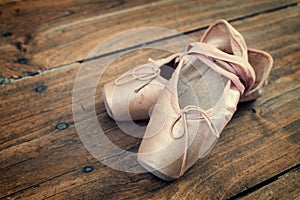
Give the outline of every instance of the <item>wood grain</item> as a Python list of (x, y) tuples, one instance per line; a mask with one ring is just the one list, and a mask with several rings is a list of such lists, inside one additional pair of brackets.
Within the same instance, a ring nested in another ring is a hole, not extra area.
[(246, 200), (257, 199), (263, 199), (267, 200), (272, 199), (300, 199), (300, 171), (299, 169), (291, 172), (282, 177), (266, 186), (248, 195), (244, 198), (241, 198)]
[(169, 1), (165, 0), (155, 1), (144, 0), (140, 1), (77, 1), (65, 0), (54, 3), (49, 1), (44, 1), (40, 0), (36, 1), (31, 1), (24, 2), (20, 1), (4, 2), (0, 3), (0, 31), (3, 35), (12, 34), (10, 37), (0, 37), (0, 76), (3, 77), (1, 82), (9, 81), (3, 78), (20, 78), (26, 76), (32, 76), (37, 74), (44, 70), (75, 62), (84, 59), (94, 47), (113, 35), (129, 29), (148, 26), (171, 28), (182, 32), (186, 32), (207, 26), (215, 20), (220, 18), (231, 19), (236, 19), (245, 17), (245, 13), (250, 16), (268, 10), (291, 4), (297, 2), (296, 0), (282, 1), (283, 0), (271, 1), (272, 0), (262, 1), (223, 1), (213, 2), (209, 0), (205, 0), (201, 1), (197, 0), (189, 1)]
[[(63, 28), (58, 31), (51, 30), (65, 25), (80, 22), (85, 23), (85, 19), (102, 18), (107, 18), (107, 16), (126, 10), (145, 6), (149, 4), (155, 4), (156, 1), (143, 0), (141, 1), (121, 1), (117, 0), (109, 1), (98, 0), (94, 1), (78, 1), (66, 0), (57, 2), (40, 0), (36, 1), (31, 0), (26, 2), (20, 1), (4, 2), (0, 2), (0, 33), (4, 36), (0, 38), (1, 62), (1, 75), (5, 77), (11, 77), (16, 78), (20, 76), (34, 75), (38, 70), (47, 69), (47, 60), (52, 59), (59, 55), (58, 46), (65, 46), (61, 48), (67, 50), (74, 40), (79, 40), (80, 36), (84, 31), (87, 34), (81, 27), (80, 23), (76, 27), (77, 33), (72, 40), (70, 37), (70, 31)], [(40, 64), (35, 65), (31, 62), (31, 58), (38, 52), (46, 51), (44, 49), (52, 49), (52, 53), (43, 58), (43, 62), (44, 66)], [(54, 36), (54, 39), (63, 33), (70, 40), (68, 45), (65, 39), (56, 42), (49, 38), (49, 34)], [(17, 61), (22, 58), (26, 58), (28, 62), (22, 64)], [(43, 38), (41, 42), (38, 38)], [(94, 27), (96, 25), (89, 23)]]
[[(218, 144), (208, 156), (198, 162), (180, 179), (171, 183), (160, 181), (148, 173), (142, 174), (130, 174), (117, 171), (105, 166), (90, 155), (83, 145), (76, 132), (74, 125), (72, 113), (72, 92), (74, 80), (80, 64), (74, 64), (37, 76), (0, 87), (1, 99), (1, 108), (0, 167), (4, 173), (0, 173), (0, 197), (30, 199), (72, 199), (76, 198), (83, 199), (129, 199), (133, 198), (146, 199), (217, 199), (228, 198), (273, 176), (298, 163), (300, 159), (299, 120), (300, 108), (296, 106), (300, 101), (299, 95), (300, 90), (299, 45), (298, 23), (299, 16), (298, 7), (291, 7), (280, 11), (264, 14), (234, 22), (233, 25), (244, 34), (249, 46), (267, 50), (275, 57), (275, 64), (270, 76), (270, 80), (263, 97), (254, 102), (241, 104), (233, 119), (223, 132)], [(104, 109), (101, 93), (101, 85), (116, 76), (128, 66), (144, 62), (147, 57), (152, 54), (154, 58), (164, 55), (154, 50), (145, 50), (129, 54), (130, 60), (123, 56), (113, 64), (100, 82), (96, 98), (96, 106), (99, 123), (103, 126), (108, 137), (121, 148), (136, 151), (140, 140), (124, 134), (107, 115)], [(69, 127), (64, 130), (56, 130), (56, 125), (64, 122), (68, 123)], [(87, 174), (81, 170), (86, 166), (93, 166), (94, 170)], [(46, 90), (41, 93), (35, 92), (38, 86), (47, 86)], [(200, 31), (192, 34), (195, 39), (199, 39), (204, 31)], [(87, 104), (83, 107), (88, 112), (95, 106)], [(256, 113), (249, 112), (249, 108), (254, 108)], [(83, 78), (88, 79), (89, 75)]]

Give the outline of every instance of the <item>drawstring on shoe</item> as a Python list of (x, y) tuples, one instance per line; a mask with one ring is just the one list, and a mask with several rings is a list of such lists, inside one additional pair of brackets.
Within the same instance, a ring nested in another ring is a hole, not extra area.
[(180, 172), (180, 176), (184, 173), (184, 169), (186, 164), (187, 155), (188, 147), (188, 142), (189, 144), (188, 138), (189, 134), (188, 133), (188, 126), (187, 115), (188, 115), (190, 111), (195, 111), (199, 114), (193, 114), (191, 118), (194, 119), (204, 119), (207, 123), (209, 127), (209, 128), (216, 137), (220, 137), (219, 136), (218, 132), (212, 121), (210, 117), (206, 112), (205, 110), (199, 107), (192, 105), (190, 105), (185, 107), (181, 110), (180, 115), (176, 121), (174, 122), (173, 127), (180, 119), (181, 118), (182, 119), (184, 131), (179, 135), (175, 136), (173, 133), (173, 129), (171, 132), (171, 137), (175, 139), (179, 139), (181, 138), (185, 135), (186, 137), (184, 151), (182, 162), (182, 164)]
[[(155, 64), (150, 67), (146, 65), (143, 65), (139, 67), (133, 69), (133, 70), (126, 73), (122, 75), (115, 80), (115, 83), (117, 86), (122, 85), (129, 82), (134, 80), (147, 81), (147, 82), (135, 90), (135, 92), (137, 92), (147, 85), (158, 75), (159, 75), (161, 70), (160, 70), (159, 66), (155, 61), (150, 58), (149, 57), (149, 61)], [(150, 68), (150, 72), (149, 70)]]

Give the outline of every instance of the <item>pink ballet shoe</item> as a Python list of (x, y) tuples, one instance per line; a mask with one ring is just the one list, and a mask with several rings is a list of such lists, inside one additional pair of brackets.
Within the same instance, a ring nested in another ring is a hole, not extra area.
[(181, 55), (175, 54), (163, 59), (155, 61), (149, 58), (149, 63), (136, 67), (120, 76), (115, 80), (108, 83), (104, 85), (103, 92), (104, 101), (107, 112), (110, 117), (118, 121), (123, 121), (138, 120), (149, 119), (149, 112), (150, 108), (154, 105), (159, 95), (163, 89), (168, 80), (171, 76), (175, 69), (175, 59)]
[(216, 143), (223, 129), (230, 120), (236, 110), (238, 102), (252, 100), (258, 98), (261, 94), (263, 86), (265, 85), (272, 66), (272, 59), (270, 55), (261, 51), (248, 49), (242, 36), (229, 23), (224, 20), (218, 20), (207, 29), (200, 43), (194, 43), (188, 46), (187, 51), (177, 59), (178, 63), (172, 76), (159, 96), (152, 112), (151, 117), (141, 144), (139, 149), (138, 160), (141, 165), (150, 172), (162, 179), (167, 180), (173, 180), (181, 176), (200, 158), (206, 156)]
[(209, 44), (225, 52), (232, 54), (241, 55), (241, 49), (239, 48), (240, 44), (244, 51), (244, 58), (247, 59), (250, 64), (254, 70), (256, 79), (254, 84), (250, 91), (245, 92), (240, 98), (240, 102), (243, 102), (253, 100), (261, 96), (264, 87), (267, 83), (267, 79), (270, 73), (273, 64), (273, 60), (271, 56), (266, 52), (254, 49), (248, 49), (248, 52), (246, 51), (247, 47), (243, 37), (239, 32), (230, 25), (227, 21), (223, 20), (218, 20), (207, 29), (200, 41), (200, 42)]

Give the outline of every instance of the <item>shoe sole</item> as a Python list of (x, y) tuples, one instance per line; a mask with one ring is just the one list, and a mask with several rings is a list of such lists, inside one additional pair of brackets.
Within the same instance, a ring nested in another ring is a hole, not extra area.
[(156, 170), (144, 162), (138, 159), (137, 162), (138, 160), (139, 164), (149, 172), (161, 179), (165, 180), (166, 181), (173, 181), (177, 179), (168, 176), (162, 173), (157, 170)]

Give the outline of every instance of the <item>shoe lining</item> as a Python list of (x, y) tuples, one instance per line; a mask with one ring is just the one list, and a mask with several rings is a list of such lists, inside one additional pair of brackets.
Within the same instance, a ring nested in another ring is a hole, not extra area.
[(214, 71), (208, 66), (204, 63), (195, 57), (191, 57), (189, 61), (181, 70), (177, 87), (177, 92), (179, 100), (179, 105), (181, 109), (189, 105), (194, 105), (206, 109), (212, 108), (218, 101), (221, 97), (224, 91), (225, 84), (229, 80)]
[(220, 49), (220, 50), (233, 55), (234, 50), (232, 47), (231, 43), (231, 39), (229, 36), (230, 34), (228, 28), (223, 24), (217, 24), (207, 37), (204, 42), (216, 47), (216, 48)]
[(175, 59), (172, 60), (168, 63), (167, 63), (160, 67), (161, 73), (160, 71), (160, 76), (166, 79), (167, 80), (169, 80), (172, 76), (172, 75), (175, 70), (177, 66), (176, 62), (175, 64)]

